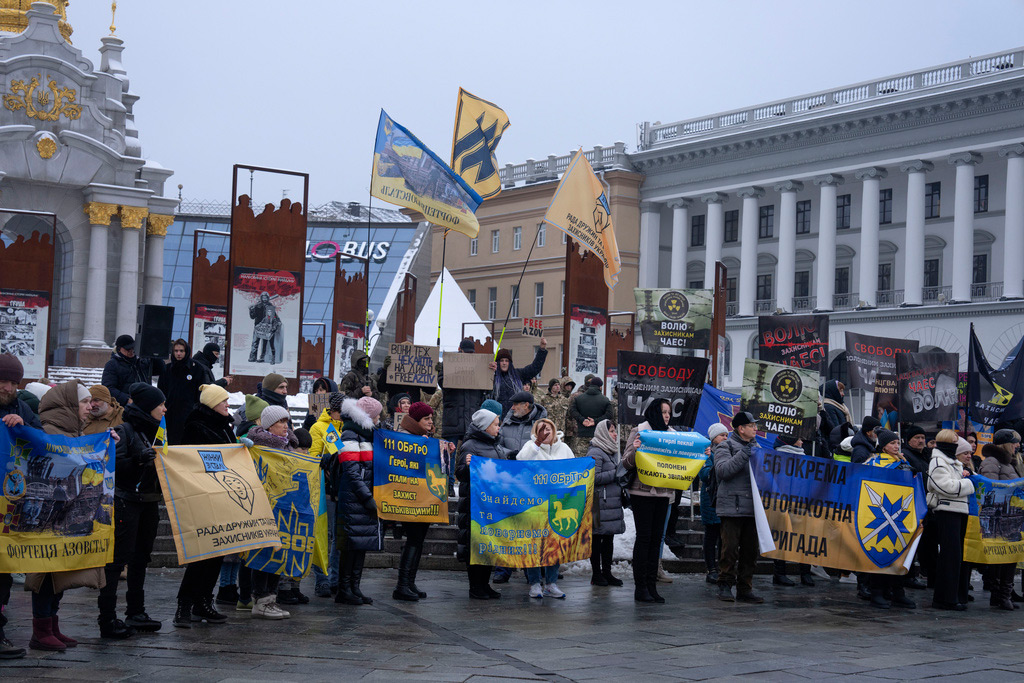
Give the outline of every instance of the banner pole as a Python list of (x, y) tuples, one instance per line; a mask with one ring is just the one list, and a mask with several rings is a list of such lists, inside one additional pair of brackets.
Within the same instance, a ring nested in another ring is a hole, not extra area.
[(541, 227), (544, 225), (544, 221), (538, 224), (537, 231), (521, 273), (520, 277), (514, 290), (512, 299), (508, 311), (497, 346), (495, 350), (494, 358), (496, 359), (497, 354), (500, 349), (507, 324), (510, 318), (513, 306), (519, 295), (519, 289), (534, 248), (536, 245)]
[[(367, 251), (366, 260), (364, 266), (364, 276), (366, 283), (366, 311), (370, 311), (370, 261), (372, 241), (371, 240), (372, 202), (372, 192), (369, 197), (367, 225)], [(370, 347), (371, 326), (367, 320), (365, 323), (365, 344), (364, 353), (369, 354)], [(364, 321), (366, 314), (364, 311)]]
[(441, 267), (439, 289), (439, 303), (438, 326), (436, 345), (440, 348), (441, 336), (442, 315), (443, 297), (443, 287), (445, 267), (446, 245), (447, 236), (449, 229), (445, 228), (443, 235), (442, 260)]

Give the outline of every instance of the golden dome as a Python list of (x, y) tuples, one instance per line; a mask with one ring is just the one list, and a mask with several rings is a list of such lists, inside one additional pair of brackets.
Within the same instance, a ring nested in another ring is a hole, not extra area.
[[(28, 20), (26, 14), (35, 0), (0, 0), (0, 32), (20, 33), (28, 27)], [(69, 0), (42, 0), (55, 6), (55, 13), (61, 17), (58, 25), (61, 34), (69, 43), (73, 29), (67, 22), (67, 15), (66, 10)]]

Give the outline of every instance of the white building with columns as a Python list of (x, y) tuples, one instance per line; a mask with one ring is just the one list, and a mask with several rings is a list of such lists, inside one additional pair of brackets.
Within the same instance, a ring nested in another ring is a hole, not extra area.
[(727, 386), (740, 386), (744, 358), (756, 355), (758, 314), (827, 312), (830, 317), (830, 375), (845, 375), (845, 331), (920, 340), (922, 350), (957, 351), (966, 370), (969, 324), (973, 322), (991, 362), (999, 362), (1024, 334), (1024, 49), (1017, 49), (675, 123), (639, 124), (639, 151), (629, 158), (646, 177), (641, 187), (640, 287), (701, 287), (711, 282), (716, 259), (728, 266)]
[(70, 42), (72, 29), (67, 20), (67, 0), (52, 0), (52, 4), (7, 0), (0, 2), (0, 91), (4, 95), (0, 112), (0, 214), (4, 241), (39, 230), (50, 233), (46, 221), (3, 213), (3, 208), (54, 212), (58, 216), (49, 350), (51, 364), (100, 365), (109, 357), (111, 343), (120, 334), (136, 334), (137, 305), (162, 303), (163, 237), (172, 221), (177, 199), (164, 196), (164, 185), (173, 172), (143, 158), (132, 109), (139, 97), (132, 92), (121, 58), (124, 42), (113, 35), (101, 39), (98, 67)]

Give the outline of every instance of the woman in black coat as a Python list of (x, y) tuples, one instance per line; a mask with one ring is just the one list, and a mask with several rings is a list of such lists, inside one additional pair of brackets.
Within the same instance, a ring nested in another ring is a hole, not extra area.
[(624, 513), (622, 503), (622, 489), (616, 477), (617, 466), (619, 462), (618, 433), (615, 424), (605, 418), (597, 424), (587, 453), (595, 462), (593, 514), (593, 539), (591, 560), (592, 572), (591, 584), (601, 586), (622, 586), (623, 582), (612, 574), (613, 544), (614, 535), (625, 532)]
[(471, 564), (470, 541), (470, 500), (471, 490), (469, 465), (473, 457), (504, 459), (503, 451), (498, 445), (500, 429), (500, 418), (496, 413), (482, 409), (473, 413), (469, 429), (459, 449), (455, 475), (460, 484), (457, 512), (458, 533), (457, 540), (457, 558), (467, 563), (470, 597), (476, 599), (500, 599), (501, 593), (492, 589), (489, 583), (492, 566)]
[(174, 445), (180, 445), (186, 420), (198, 401), (201, 386), (205, 384), (203, 369), (191, 358), (189, 344), (183, 339), (178, 339), (173, 342), (171, 359), (160, 375), (158, 386), (166, 399), (166, 418), (168, 442)]
[[(213, 591), (219, 576), (223, 558), (215, 557), (194, 562), (187, 565), (177, 596), (178, 603), (173, 623), (176, 628), (191, 628), (191, 622), (205, 620), (213, 625), (227, 622), (227, 617), (216, 610), (213, 605)], [(233, 421), (228, 408), (228, 392), (218, 385), (202, 385), (199, 402), (189, 415), (182, 434), (182, 445), (232, 445), (238, 443), (232, 430)]]

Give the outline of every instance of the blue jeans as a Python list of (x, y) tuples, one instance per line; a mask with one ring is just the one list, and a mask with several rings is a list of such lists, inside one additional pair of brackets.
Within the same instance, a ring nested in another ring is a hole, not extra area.
[(545, 584), (552, 584), (557, 582), (559, 569), (558, 565), (541, 568), (537, 567), (527, 568), (525, 571), (529, 585), (541, 583), (542, 571)]
[(325, 574), (317, 565), (313, 565), (313, 572), (316, 578), (316, 583), (321, 585), (326, 577), (330, 588), (337, 588), (338, 584), (338, 576), (339, 552), (335, 542), (335, 524), (336, 502), (328, 498), (326, 502), (327, 507), (329, 546), (329, 573)]

